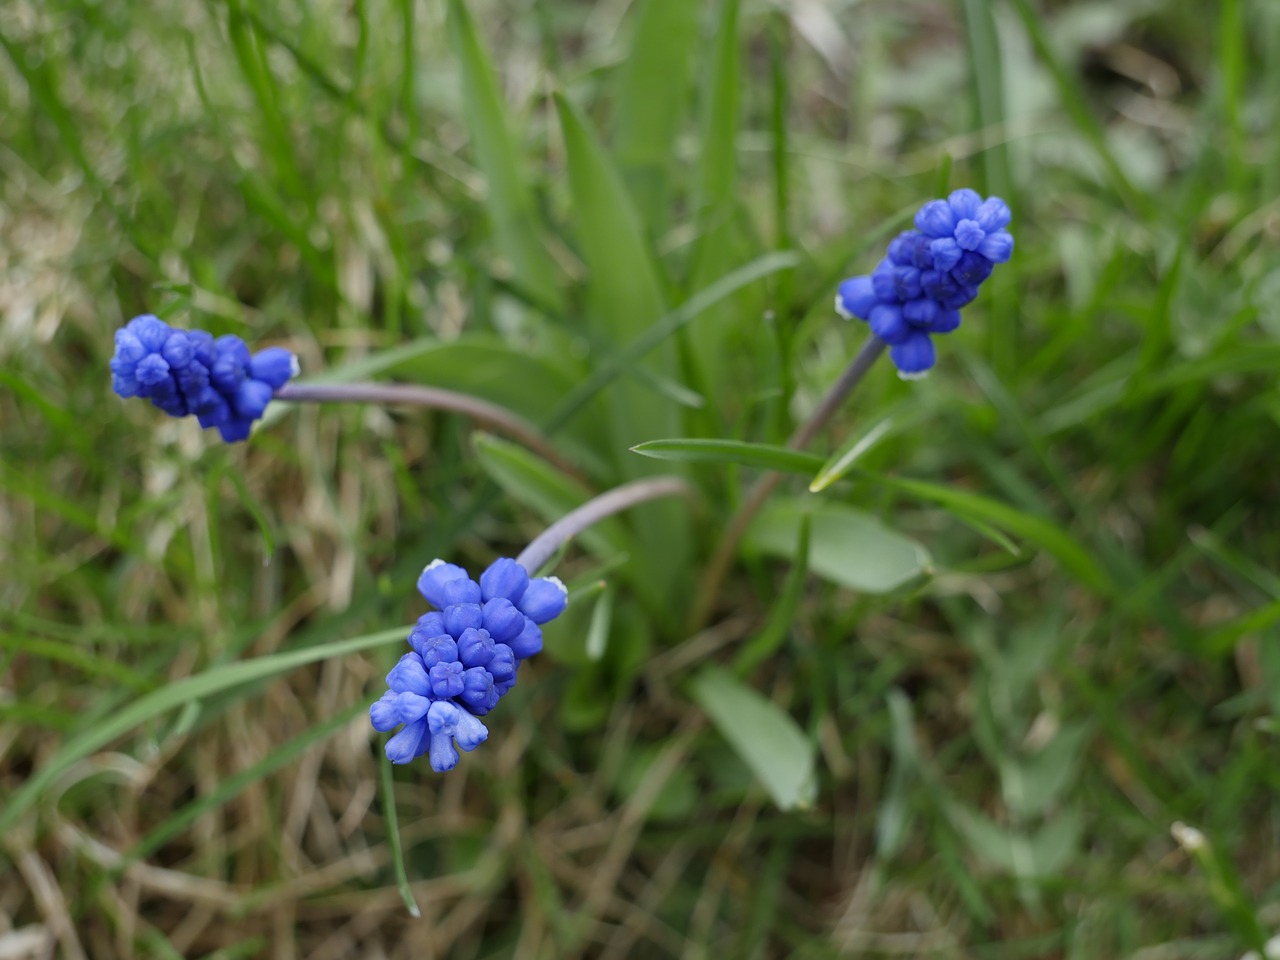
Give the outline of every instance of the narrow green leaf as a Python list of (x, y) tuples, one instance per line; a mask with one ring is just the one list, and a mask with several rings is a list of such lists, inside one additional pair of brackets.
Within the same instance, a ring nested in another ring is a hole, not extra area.
[(632, 366), (710, 308), (749, 284), (779, 271), (796, 265), (801, 259), (796, 253), (788, 251), (766, 254), (741, 267), (698, 292), (669, 314), (665, 315), (615, 354), (596, 363), (592, 374), (565, 397), (547, 425), (548, 432), (554, 430), (573, 417), (601, 391), (621, 376)]
[(932, 566), (928, 552), (919, 544), (889, 529), (873, 516), (843, 504), (831, 503), (813, 498), (776, 499), (764, 508), (747, 531), (743, 542), (748, 548), (780, 557), (792, 557), (802, 523), (811, 516), (812, 528), (808, 562), (813, 571), (833, 583), (855, 590), (877, 594), (890, 592), (918, 577), (931, 574)]
[[(554, 97), (564, 138), (577, 232), (582, 254), (591, 271), (591, 284), (596, 324), (618, 344), (639, 336), (666, 313), (657, 266), (646, 244), (638, 216), (619, 175), (586, 120), (565, 96), (558, 94)], [(662, 350), (648, 360), (655, 370), (670, 376), (674, 369), (672, 351)]]
[(875, 832), (876, 854), (883, 859), (891, 859), (901, 850), (910, 820), (909, 787), (918, 772), (918, 753), (910, 700), (897, 687), (888, 691), (887, 697), (892, 728), (890, 747), (892, 761), (883, 799), (877, 812)]
[(1267, 954), (1268, 934), (1259, 919), (1257, 909), (1246, 890), (1235, 865), (1229, 857), (1199, 829), (1177, 821), (1170, 828), (1174, 838), (1192, 857), (1204, 872), (1209, 883), (1209, 892), (1223, 919), (1241, 941), (1261, 957)]
[[(702, 82), (702, 98), (706, 108), (701, 121), (701, 148), (698, 152), (695, 199), (697, 238), (692, 255), (691, 281), (694, 288), (703, 288), (725, 274), (734, 264), (740, 239), (734, 231), (737, 211), (737, 147), (742, 83), (741, 70), (741, 39), (739, 33), (739, 0), (722, 0), (716, 15), (715, 46), (709, 69)], [(710, 311), (704, 321), (690, 331), (691, 353), (702, 389), (714, 398), (726, 376), (726, 359), (722, 346), (734, 325), (742, 320), (743, 313), (726, 304)]]
[(1108, 142), (1105, 129), (1095, 115), (1087, 97), (1076, 80), (1062, 62), (1051, 41), (1051, 33), (1041, 21), (1030, 0), (1011, 0), (1038, 54), (1051, 74), (1063, 105), (1080, 131), (1094, 149), (1107, 171), (1118, 195), (1135, 210), (1142, 211), (1148, 208), (1147, 198), (1135, 189), (1117, 160)]
[(0, 810), (0, 834), (7, 832), (57, 777), (80, 760), (103, 748), (136, 727), (171, 710), (226, 690), (255, 683), (312, 663), (356, 653), (404, 638), (410, 628), (403, 626), (358, 637), (227, 664), (172, 683), (129, 703), (113, 715), (68, 741), (15, 791)]
[[(509, 496), (538, 513), (548, 523), (553, 522), (591, 498), (593, 492), (583, 484), (523, 447), (481, 432), (474, 436), (474, 444), (481, 467)], [(617, 518), (608, 518), (594, 525), (580, 535), (582, 545), (601, 559), (607, 561), (620, 554), (630, 553), (630, 538), (625, 528)]]
[(665, 227), (668, 210), (667, 181), (681, 119), (685, 113), (693, 53), (698, 34), (699, 5), (685, 0), (643, 0), (639, 7), (631, 52), (621, 65), (619, 101), (614, 134), (614, 152), (637, 209), (651, 237), (658, 237)]
[(464, 114), (478, 164), (485, 177), (488, 191), (486, 204), (501, 249), (511, 260), (515, 278), (521, 290), (552, 310), (563, 305), (563, 295), (555, 280), (560, 275), (539, 234), (539, 221), (532, 193), (518, 163), (523, 153), (511, 135), (496, 75), (464, 0), (449, 0), (447, 23), (449, 41), (461, 64)]
[(393, 769), (390, 761), (383, 753), (380, 757), (380, 773), (379, 786), (388, 843), (391, 850), (393, 869), (400, 895), (405, 906), (411, 917), (418, 918), (422, 915), (415, 900), (409, 883), (398, 825), (398, 817), (395, 798)]
[(815, 493), (820, 492), (839, 480), (871, 449), (883, 438), (910, 425), (904, 417), (887, 417), (854, 433), (845, 444), (824, 463), (810, 484), (809, 490)]
[(700, 672), (691, 684), (693, 697), (744, 762), (768, 790), (775, 804), (782, 810), (810, 808), (816, 796), (815, 755), (814, 746), (792, 718), (773, 703), (723, 670), (708, 666)]
[(586, 637), (585, 648), (587, 659), (591, 661), (599, 661), (605, 653), (612, 624), (615, 590), (611, 587), (603, 590), (594, 606)]
[(336, 715), (308, 729), (303, 733), (278, 747), (257, 763), (226, 778), (219, 780), (215, 789), (180, 808), (154, 827), (123, 856), (120, 870), (125, 865), (148, 856), (187, 828), (202, 816), (225, 805), (250, 786), (277, 771), (344, 727), (357, 715), (367, 709), (367, 705), (358, 702)]
[(1112, 579), (1085, 548), (1066, 532), (1051, 521), (1024, 513), (1003, 503), (967, 491), (919, 480), (877, 475), (876, 479), (920, 499), (936, 503), (961, 516), (990, 523), (1040, 547), (1055, 557), (1066, 570), (1087, 586), (1103, 595), (1111, 595), (1116, 591)]
[(643, 456), (661, 460), (683, 462), (722, 463), (808, 475), (823, 461), (815, 455), (781, 446), (723, 439), (678, 438), (647, 441), (632, 447), (631, 451)]
[(733, 672), (740, 677), (744, 677), (780, 648), (790, 634), (803, 596), (808, 572), (808, 561), (810, 550), (811, 528), (809, 515), (805, 515), (802, 519), (793, 556), (793, 561), (782, 590), (772, 608), (765, 626), (736, 655), (733, 662)]

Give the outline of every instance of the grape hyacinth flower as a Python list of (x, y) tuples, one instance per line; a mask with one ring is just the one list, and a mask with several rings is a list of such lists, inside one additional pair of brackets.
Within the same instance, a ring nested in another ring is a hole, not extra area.
[(143, 397), (172, 417), (195, 415), (203, 428), (216, 427), (225, 441), (232, 442), (247, 439), (253, 422), (261, 417), (274, 393), (298, 373), (297, 358), (284, 348), (272, 347), (251, 354), (243, 339), (232, 334), (216, 338), (202, 330), (183, 331), (172, 327), (153, 315), (142, 315), (134, 318), (115, 334), (116, 351), (110, 363), (113, 391), (123, 398)]
[(437, 609), (422, 616), (407, 638), (411, 648), (387, 675), (388, 691), (369, 708), (372, 725), (383, 733), (403, 724), (403, 728), (387, 741), (384, 752), (393, 763), (406, 763), (426, 753), (435, 772), (451, 771), (459, 759), (458, 749), (470, 752), (488, 737), (488, 730), (478, 718), (487, 714), (514, 685), (520, 662), (543, 649), (540, 626), (558, 616), (567, 606), (567, 590), (558, 578), (532, 578), (518, 561), (502, 557), (489, 566), (476, 582), (462, 567), (437, 559), (425, 568), (418, 582), (419, 592)]
[(980, 285), (990, 276), (995, 266), (1010, 259), (1013, 249), (1013, 238), (1006, 228), (1012, 218), (1008, 206), (998, 197), (983, 198), (970, 188), (953, 191), (946, 200), (930, 200), (914, 217), (916, 229), (903, 232), (889, 244), (887, 254), (870, 275), (853, 277), (840, 284), (835, 303), (837, 312), (847, 318), (857, 317), (867, 322), (872, 333), (889, 345), (891, 358), (904, 380), (923, 377), (936, 363), (932, 335), (949, 333), (960, 325), (960, 309), (976, 298)]

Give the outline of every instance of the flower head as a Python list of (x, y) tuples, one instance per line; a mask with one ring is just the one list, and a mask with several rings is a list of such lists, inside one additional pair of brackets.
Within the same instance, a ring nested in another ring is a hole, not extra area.
[(234, 334), (216, 338), (202, 330), (177, 330), (154, 316), (142, 315), (133, 319), (115, 334), (116, 351), (110, 363), (113, 391), (123, 398), (138, 397), (150, 399), (154, 405), (173, 417), (195, 415), (203, 428), (216, 427), (226, 442), (247, 439), (253, 422), (261, 417), (274, 392), (299, 372), (296, 357), (285, 349), (271, 346), (252, 355), (244, 341)]
[(950, 332), (960, 325), (959, 310), (976, 298), (979, 286), (990, 276), (996, 265), (1011, 259), (1014, 242), (1007, 228), (1012, 216), (1006, 203), (996, 196), (985, 199), (969, 188), (952, 192), (946, 200), (928, 201), (914, 217), (915, 229), (903, 232), (890, 243), (885, 257), (869, 275), (850, 278), (840, 285), (835, 301), (836, 311), (847, 318), (857, 317), (867, 322), (873, 334), (890, 345), (890, 356), (904, 380), (923, 377), (936, 362), (932, 336)]
[(388, 691), (369, 708), (374, 729), (385, 732), (404, 725), (386, 744), (386, 754), (393, 763), (406, 763), (426, 753), (436, 772), (450, 771), (459, 759), (458, 749), (471, 751), (488, 737), (488, 730), (478, 718), (487, 714), (514, 685), (520, 662), (542, 649), (540, 625), (557, 617), (567, 605), (567, 590), (557, 578), (534, 578), (513, 559), (501, 558), (488, 567), (476, 582), (463, 567), (436, 559), (422, 571), (417, 589), (437, 609), (422, 616), (407, 638), (411, 648), (387, 675)]

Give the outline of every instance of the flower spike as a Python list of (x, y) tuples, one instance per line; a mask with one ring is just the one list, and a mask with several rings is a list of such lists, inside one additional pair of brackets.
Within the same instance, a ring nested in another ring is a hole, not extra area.
[(542, 649), (540, 624), (555, 618), (565, 607), (568, 592), (557, 578), (530, 578), (527, 570), (513, 559), (499, 558), (474, 581), (463, 567), (437, 559), (427, 566), (417, 582), (420, 593), (439, 610), (424, 614), (407, 638), (412, 651), (404, 655), (387, 676), (388, 691), (369, 708), (373, 728), (385, 733), (404, 723), (403, 728), (386, 742), (385, 753), (393, 763), (406, 763), (426, 754), (434, 771), (447, 772), (459, 762), (459, 749), (470, 752), (488, 737), (488, 730), (478, 718), (488, 713), (514, 685), (521, 661)]
[(203, 428), (216, 427), (225, 441), (232, 442), (247, 439), (254, 421), (261, 418), (274, 393), (298, 373), (297, 358), (285, 349), (273, 346), (252, 355), (244, 341), (234, 334), (216, 338), (202, 330), (177, 330), (152, 315), (141, 315), (133, 319), (115, 334), (116, 351), (110, 363), (113, 391), (123, 398), (143, 397), (174, 418), (195, 415)]
[(841, 316), (865, 320), (873, 334), (890, 346), (890, 357), (903, 379), (919, 379), (934, 366), (936, 355), (931, 336), (950, 332), (960, 325), (959, 309), (972, 301), (997, 264), (1010, 260), (1015, 242), (1006, 228), (1012, 217), (1007, 204), (997, 196), (984, 199), (970, 188), (953, 191), (946, 200), (931, 200), (918, 211), (914, 220), (916, 229), (903, 232), (890, 243), (885, 257), (870, 274), (846, 279), (838, 289), (834, 307)]

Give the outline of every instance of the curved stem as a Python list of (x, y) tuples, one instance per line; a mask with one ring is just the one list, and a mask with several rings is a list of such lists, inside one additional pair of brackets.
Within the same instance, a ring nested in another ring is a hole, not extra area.
[(570, 475), (582, 480), (581, 470), (562, 456), (532, 424), (503, 407), (469, 395), (441, 388), (401, 384), (365, 383), (323, 384), (301, 383), (286, 385), (275, 392), (274, 399), (291, 402), (358, 403), (419, 406), (459, 413), (518, 440)]
[[(782, 473), (770, 471), (759, 479), (733, 518), (702, 577), (695, 598), (695, 607), (688, 626), (691, 633), (700, 630), (710, 617), (716, 595), (731, 563), (738, 544), (750, 523), (782, 479)], [(803, 449), (818, 434), (884, 351), (888, 344), (871, 334), (842, 374), (832, 386), (809, 417), (793, 431), (786, 444), (790, 449)]]
[(558, 520), (537, 537), (515, 558), (532, 576), (544, 565), (566, 541), (607, 517), (647, 501), (669, 496), (693, 496), (693, 488), (684, 479), (674, 476), (660, 476), (625, 483), (595, 497)]

